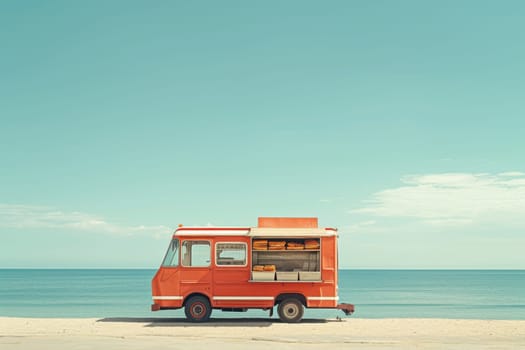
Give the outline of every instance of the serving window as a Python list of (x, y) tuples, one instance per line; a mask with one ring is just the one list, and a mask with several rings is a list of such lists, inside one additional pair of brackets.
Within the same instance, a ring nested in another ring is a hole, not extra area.
[(321, 280), (321, 255), (320, 238), (297, 238), (293, 237), (281, 239), (257, 237), (252, 240), (252, 279), (268, 281), (274, 280), (283, 281), (317, 281)]
[(227, 242), (229, 243), (223, 242), (225, 243), (217, 243), (215, 251), (215, 260), (217, 266), (247, 266), (247, 244), (245, 243)]

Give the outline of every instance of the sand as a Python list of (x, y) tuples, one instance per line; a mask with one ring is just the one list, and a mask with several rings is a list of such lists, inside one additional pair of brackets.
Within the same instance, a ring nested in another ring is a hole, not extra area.
[(255, 350), (272, 348), (277, 349), (377, 349), (525, 349), (525, 321), (430, 319), (360, 319), (351, 317), (340, 320), (321, 320), (305, 319), (301, 324), (285, 324), (273, 319), (214, 319), (204, 324), (191, 324), (182, 319), (154, 318), (63, 319), (9, 318), (0, 316), (0, 349), (80, 349), (160, 349), (164, 348), (192, 350), (245, 349)]

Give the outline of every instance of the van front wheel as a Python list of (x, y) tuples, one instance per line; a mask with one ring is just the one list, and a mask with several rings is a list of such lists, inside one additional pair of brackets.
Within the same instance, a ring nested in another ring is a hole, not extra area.
[(279, 317), (282, 322), (291, 323), (296, 323), (300, 322), (302, 318), (304, 313), (304, 309), (302, 303), (298, 300), (294, 298), (284, 299), (279, 305), (278, 308), (278, 313)]
[(192, 322), (205, 322), (209, 320), (211, 313), (211, 307), (208, 299), (202, 296), (194, 296), (187, 300), (185, 304), (185, 314), (188, 320)]

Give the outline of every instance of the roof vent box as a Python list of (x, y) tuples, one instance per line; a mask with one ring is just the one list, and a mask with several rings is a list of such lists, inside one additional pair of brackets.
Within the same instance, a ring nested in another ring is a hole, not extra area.
[(258, 217), (258, 226), (256, 227), (263, 228), (318, 228), (318, 217)]

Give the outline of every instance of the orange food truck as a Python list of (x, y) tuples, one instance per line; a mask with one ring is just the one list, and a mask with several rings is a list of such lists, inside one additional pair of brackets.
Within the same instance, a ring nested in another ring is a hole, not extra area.
[(152, 311), (184, 308), (187, 319), (193, 322), (203, 322), (209, 320), (213, 308), (225, 311), (245, 311), (249, 309), (268, 310), (271, 317), (276, 304), (279, 317), (285, 323), (301, 322), (305, 308), (322, 308), (341, 309), (347, 316), (355, 311), (353, 304), (338, 304), (337, 228), (319, 228), (317, 218), (259, 217), (257, 227), (189, 227), (179, 226), (174, 233), (164, 260), (152, 280)]

